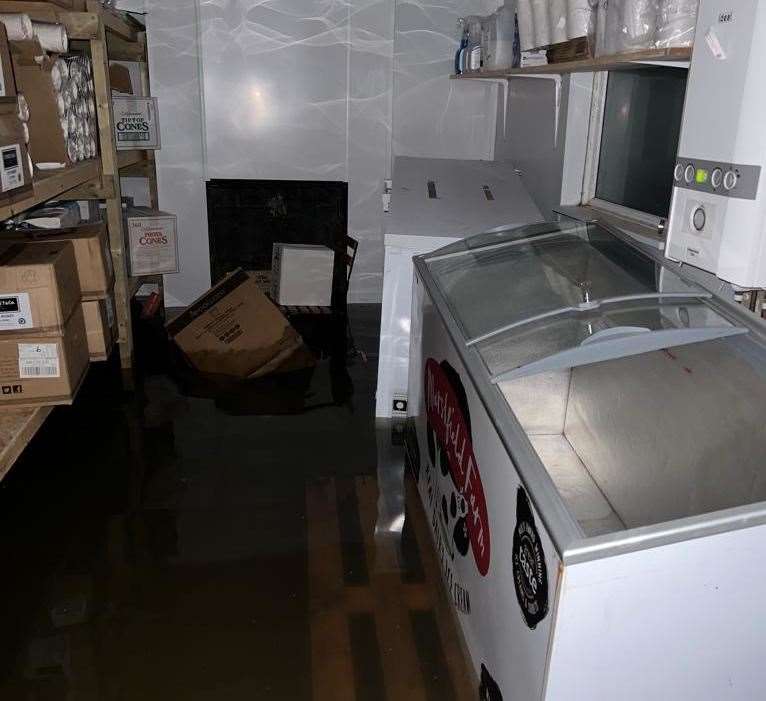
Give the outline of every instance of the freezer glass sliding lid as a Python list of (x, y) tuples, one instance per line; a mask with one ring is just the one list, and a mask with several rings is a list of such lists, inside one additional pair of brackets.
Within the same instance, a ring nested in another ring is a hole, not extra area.
[(571, 367), (640, 353), (746, 333), (747, 329), (731, 322), (708, 304), (710, 293), (684, 280), (599, 226), (591, 224), (540, 224), (476, 237), (448, 246), (426, 258), (427, 264), (469, 346), (475, 346), (489, 370), (492, 383), (547, 371)]
[(543, 467), (546, 483), (558, 494), (585, 542), (637, 542), (652, 533), (688, 532), (688, 518), (708, 525), (737, 517), (746, 522), (760, 508), (766, 515), (766, 347), (755, 321), (678, 275), (672, 268), (596, 224), (544, 224), (477, 236), (425, 256), (417, 266), (437, 293), (435, 301), (442, 315), (452, 319), (451, 328), (479, 393), (495, 396), (511, 411), (494, 416), (519, 473), (535, 476)]

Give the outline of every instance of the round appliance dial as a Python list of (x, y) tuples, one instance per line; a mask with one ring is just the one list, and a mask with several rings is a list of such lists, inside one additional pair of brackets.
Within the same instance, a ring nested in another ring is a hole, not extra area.
[(694, 227), (697, 231), (701, 231), (704, 227), (706, 222), (706, 216), (705, 211), (702, 207), (698, 207), (694, 212), (692, 216), (692, 222)]
[(684, 174), (684, 178), (687, 183), (691, 183), (694, 179), (696, 170), (693, 164), (688, 164), (685, 169)]
[(684, 168), (683, 164), (679, 163), (675, 165), (674, 172), (674, 180), (679, 181), (683, 178)]
[(721, 168), (715, 168), (711, 174), (711, 184), (714, 189), (720, 188), (722, 182), (723, 176), (723, 172)]
[(737, 182), (737, 175), (734, 171), (730, 170), (725, 173), (723, 180), (723, 185), (726, 190), (730, 190), (734, 188)]

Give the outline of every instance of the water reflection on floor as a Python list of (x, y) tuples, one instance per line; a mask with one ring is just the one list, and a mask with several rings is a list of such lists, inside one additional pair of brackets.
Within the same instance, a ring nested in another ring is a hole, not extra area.
[(123, 393), (114, 369), (95, 368), (75, 407), (58, 410), (0, 487), (0, 699), (132, 700), (137, 699), (423, 699), (428, 701), (475, 698), (475, 686), (465, 666), (440, 588), (424, 525), (411, 494), (405, 499), (400, 438), (390, 423), (375, 424), (373, 417), (377, 320), (372, 310), (355, 317), (356, 343), (368, 356), (359, 356), (349, 365), (323, 360), (313, 371), (250, 388), (218, 390), (169, 373), (148, 374), (137, 392)]

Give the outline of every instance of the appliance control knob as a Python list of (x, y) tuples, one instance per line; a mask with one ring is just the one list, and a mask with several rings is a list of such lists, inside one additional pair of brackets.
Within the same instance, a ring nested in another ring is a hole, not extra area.
[(690, 164), (686, 166), (684, 173), (684, 178), (686, 183), (691, 183), (694, 179), (696, 170), (693, 164)]
[(700, 231), (704, 228), (706, 221), (706, 216), (705, 211), (702, 207), (698, 207), (693, 214), (692, 220), (694, 228), (698, 231)]
[(711, 184), (714, 189), (720, 188), (722, 181), (723, 177), (723, 173), (721, 168), (715, 168), (711, 174)]
[(726, 190), (732, 190), (735, 186), (737, 182), (737, 176), (735, 172), (730, 170), (725, 173), (723, 180), (723, 185)]
[(681, 180), (683, 176), (684, 168), (683, 164), (679, 163), (675, 165), (674, 172), (674, 178), (677, 182)]

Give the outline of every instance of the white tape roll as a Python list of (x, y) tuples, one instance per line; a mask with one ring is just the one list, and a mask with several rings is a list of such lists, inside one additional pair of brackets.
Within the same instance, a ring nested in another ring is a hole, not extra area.
[(43, 50), (52, 53), (66, 53), (68, 50), (68, 39), (65, 27), (59, 24), (46, 23), (42, 22), (32, 22), (33, 31), (34, 35), (38, 40)]
[(9, 41), (21, 41), (30, 40), (34, 38), (33, 24), (29, 16), (25, 14), (5, 13), (0, 13), (0, 20), (5, 26)]

